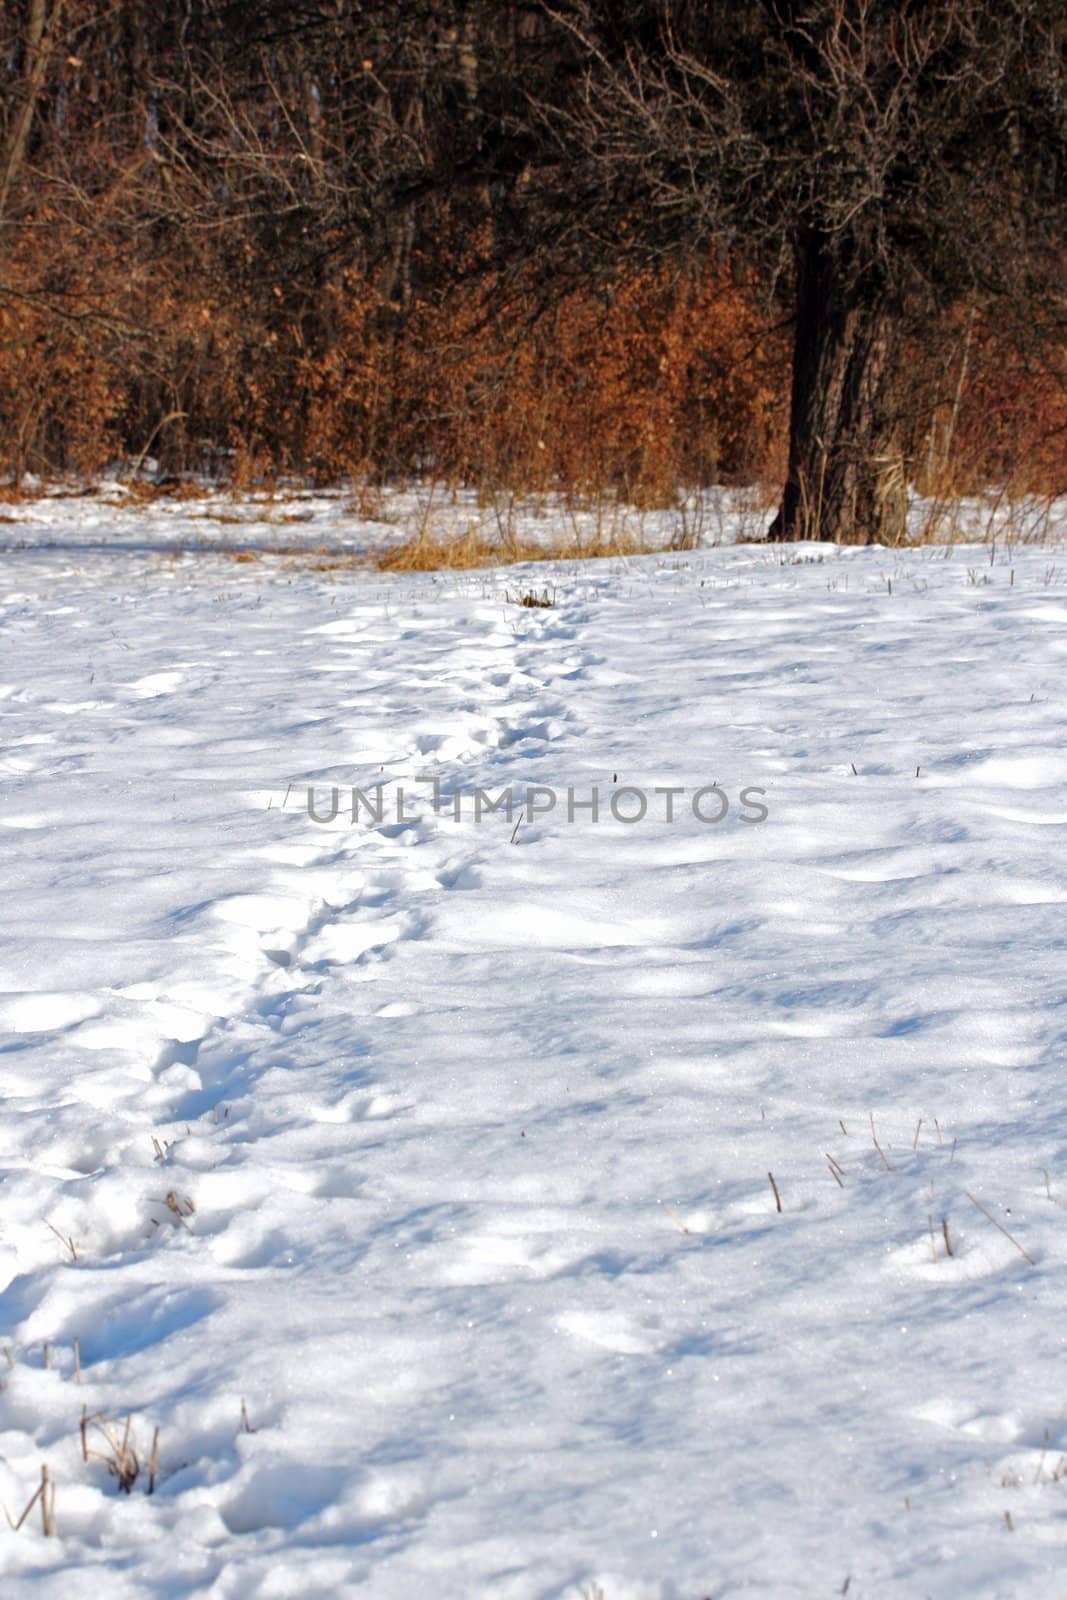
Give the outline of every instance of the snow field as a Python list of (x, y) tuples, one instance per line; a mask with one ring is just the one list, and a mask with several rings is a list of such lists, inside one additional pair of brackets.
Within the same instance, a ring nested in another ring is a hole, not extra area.
[[(563, 1597), (602, 1590), (606, 1600), (814, 1596), (1059, 1596), (1067, 1537), (1064, 1010), (1066, 566), (1047, 551), (777, 552), (753, 547), (487, 575), (323, 574), (270, 556), (258, 563), (30, 546), (0, 568), (0, 1087), (0, 1321), (12, 1358), (0, 1398), (0, 1498), (15, 1521), (49, 1466), (59, 1536), (45, 1539), (37, 1511), (0, 1540), (4, 1595), (283, 1597)], [(557, 810), (523, 823), (471, 815), (473, 790), (699, 787), (766, 790), (767, 821), (701, 824), (686, 805), (632, 826)], [(305, 796), (381, 785), (423, 796), (416, 821), (311, 821)], [(130, 1421), (143, 1468), (128, 1497), (80, 1443), (81, 1413)], [(425, 805), (427, 774), (465, 797), (460, 821)], [(525, 612), (504, 597), (549, 582), (556, 605)], [(156, 1427), (159, 1481), (144, 1492)]]

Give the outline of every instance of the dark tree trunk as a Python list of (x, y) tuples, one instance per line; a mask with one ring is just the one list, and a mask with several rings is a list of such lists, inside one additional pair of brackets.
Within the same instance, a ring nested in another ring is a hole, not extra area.
[[(0, 151), (0, 227), (5, 222), (9, 198), (19, 178), (27, 153), (36, 108), (47, 66), (51, 39), (46, 34), (48, 19), (48, 0), (31, 0), (26, 36), (21, 101), (13, 113), (6, 138)], [(57, 22), (60, 5), (53, 12), (53, 22)]]
[(780, 508), (767, 536), (776, 541), (815, 539), (844, 544), (900, 544), (905, 532), (906, 480), (897, 434), (896, 402), (900, 317), (899, 306), (878, 285), (850, 278), (844, 265), (820, 234), (808, 231), (797, 244), (797, 312), (792, 383), (788, 474)]

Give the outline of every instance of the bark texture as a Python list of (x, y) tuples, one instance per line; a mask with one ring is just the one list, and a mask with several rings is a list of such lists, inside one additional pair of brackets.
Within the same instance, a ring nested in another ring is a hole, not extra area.
[(853, 544), (899, 544), (905, 535), (906, 473), (899, 442), (895, 399), (898, 388), (902, 317), (894, 298), (878, 281), (852, 281), (847, 265), (818, 233), (806, 233), (797, 244), (797, 314), (791, 400), (788, 472), (781, 506), (768, 536), (778, 541), (817, 540)]

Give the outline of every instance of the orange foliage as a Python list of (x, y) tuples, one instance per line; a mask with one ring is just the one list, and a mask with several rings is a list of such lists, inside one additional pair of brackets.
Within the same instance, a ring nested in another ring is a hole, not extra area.
[(190, 246), (171, 258), (131, 267), (109, 252), (72, 251), (52, 262), (45, 298), (32, 261), (10, 261), (7, 279), (16, 292), (0, 302), (0, 471), (91, 474), (119, 456), (156, 455), (168, 472), (220, 468), (237, 484), (280, 473), (306, 473), (320, 480), (425, 474), (484, 487), (594, 493), (611, 487), (640, 503), (663, 503), (685, 485), (761, 475), (785, 423), (786, 351), (780, 336), (767, 333), (754, 295), (712, 271), (673, 279), (649, 274), (621, 279), (606, 293), (573, 293), (540, 319), (530, 317), (534, 286), (512, 285), (506, 302), (497, 303), (498, 285), (480, 276), (425, 295), (401, 313), (353, 269), (321, 288), (312, 312), (297, 312), (269, 285), (236, 286), (210, 259), (198, 259)]
[(960, 406), (951, 466), (958, 484), (967, 489), (990, 483), (1005, 486), (1012, 494), (1061, 494), (1067, 491), (1067, 364), (1052, 341), (1044, 341), (1040, 362), (1028, 359), (1026, 349), (992, 325), (976, 327), (973, 352)]
[[(539, 317), (533, 274), (503, 286), (486, 276), (438, 267), (439, 282), (402, 309), (383, 300), (370, 277), (350, 267), (299, 305), (253, 261), (241, 272), (241, 246), (224, 262), (211, 242), (186, 240), (134, 262), (103, 240), (91, 251), (52, 234), (44, 272), (36, 234), (26, 229), (3, 266), (7, 292), (0, 299), (0, 473), (91, 476), (115, 460), (155, 456), (167, 473), (211, 472), (239, 486), (293, 473), (322, 481), (428, 476), (493, 492), (615, 493), (642, 507), (669, 503), (681, 489), (721, 482), (781, 482), (788, 409), (789, 329), (775, 328), (752, 287), (721, 270), (630, 274), (601, 289), (572, 292)], [(1018, 489), (1067, 490), (1067, 375), (1044, 357), (1033, 369), (1005, 329), (957, 316), (911, 356), (914, 393), (908, 450), (920, 483), (963, 490), (994, 480)]]

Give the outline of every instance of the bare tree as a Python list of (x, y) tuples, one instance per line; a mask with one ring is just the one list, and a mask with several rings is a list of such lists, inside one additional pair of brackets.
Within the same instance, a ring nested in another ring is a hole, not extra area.
[(957, 300), (1010, 295), (1033, 309), (1042, 295), (1063, 325), (1064, 223), (1067, 206), (1067, 13), (1053, 0), (738, 0), (725, 7), (690, 0), (544, 0), (541, 9), (561, 43), (555, 79), (527, 94), (513, 125), (518, 139), (536, 132), (536, 160), (528, 169), (524, 198), (526, 242), (573, 272), (629, 259), (698, 258), (714, 248), (758, 265), (773, 288), (790, 283), (796, 312), (788, 475), (771, 537), (893, 542), (903, 536), (907, 463), (903, 448), (902, 355), (909, 319)]

